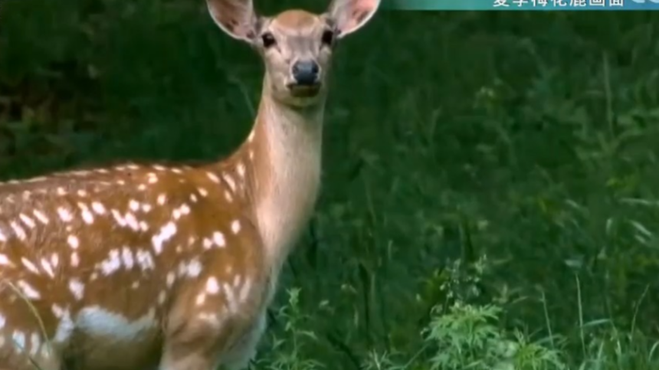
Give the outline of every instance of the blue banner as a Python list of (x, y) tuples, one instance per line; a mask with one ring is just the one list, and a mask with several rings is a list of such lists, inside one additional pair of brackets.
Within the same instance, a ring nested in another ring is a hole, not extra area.
[(452, 10), (475, 11), (486, 11), (490, 10), (499, 11), (620, 11), (659, 10), (659, 0), (388, 0), (384, 0), (385, 7), (394, 10)]

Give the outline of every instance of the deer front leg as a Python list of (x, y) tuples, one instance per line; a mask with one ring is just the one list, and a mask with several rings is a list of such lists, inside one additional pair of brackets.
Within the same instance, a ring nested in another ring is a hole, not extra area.
[(227, 370), (239, 370), (246, 369), (251, 361), (256, 355), (257, 346), (266, 328), (267, 321), (266, 318), (266, 312), (262, 312), (253, 323), (245, 334), (239, 338), (235, 345), (226, 352), (224, 356), (220, 359), (222, 364), (226, 367)]
[(167, 333), (165, 340), (163, 353), (160, 365), (160, 370), (214, 370), (217, 366), (217, 354), (221, 347), (222, 338), (221, 333), (215, 325), (202, 318), (192, 316), (184, 321), (175, 324), (175, 329)]
[(194, 289), (188, 289), (180, 295), (173, 306), (166, 324), (163, 353), (160, 365), (160, 370), (215, 370), (221, 364), (225, 362), (225, 357), (231, 352), (231, 348), (240, 345), (243, 337), (256, 320), (252, 320), (245, 313), (240, 311), (233, 291), (228, 285), (222, 284), (213, 277), (199, 279), (206, 283)]

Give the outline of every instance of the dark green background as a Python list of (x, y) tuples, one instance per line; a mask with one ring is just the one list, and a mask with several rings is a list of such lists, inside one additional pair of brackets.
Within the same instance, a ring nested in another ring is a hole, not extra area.
[[(547, 344), (550, 335), (562, 335), (563, 341), (550, 341), (565, 363), (574, 368), (608, 352), (613, 360), (593, 369), (658, 369), (659, 363), (649, 353), (657, 336), (659, 256), (658, 225), (659, 145), (659, 16), (651, 13), (399, 12), (383, 10), (366, 28), (344, 40), (337, 51), (327, 114), (322, 198), (309, 231), (287, 265), (269, 336), (287, 340), (273, 351), (272, 340), (264, 342), (262, 368), (310, 369), (304, 359), (314, 359), (330, 369), (349, 369), (372, 363), (374, 353), (396, 353), (397, 362), (415, 370), (430, 368), (433, 347), (422, 336), (432, 306), (447, 307), (455, 301), (479, 305), (491, 303), (503, 309), (497, 325), (510, 334), (517, 327), (526, 339)], [(84, 164), (98, 164), (130, 158), (180, 160), (213, 159), (228, 153), (245, 138), (253, 118), (263, 71), (260, 60), (248, 47), (224, 35), (209, 19), (202, 1), (172, 0), (3, 0), (0, 9), (0, 173), (3, 178), (22, 177)], [(324, 1), (298, 0), (256, 4), (268, 15), (294, 5), (321, 12)], [(295, 321), (276, 311), (288, 298), (283, 289), (301, 287)], [(296, 360), (285, 366), (266, 358), (288, 353)], [(286, 322), (297, 322), (295, 330), (286, 330)], [(296, 353), (301, 338), (308, 342)]]

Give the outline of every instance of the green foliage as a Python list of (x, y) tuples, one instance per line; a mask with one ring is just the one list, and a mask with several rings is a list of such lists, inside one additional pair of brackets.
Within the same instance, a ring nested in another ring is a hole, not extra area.
[(278, 339), (276, 335), (273, 337), (270, 350), (272, 354), (269, 358), (258, 360), (259, 368), (270, 370), (316, 370), (325, 368), (324, 365), (313, 359), (304, 358), (305, 350), (303, 347), (308, 342), (314, 342), (318, 340), (315, 334), (305, 328), (309, 322), (309, 317), (300, 311), (299, 302), (300, 289), (292, 289), (288, 291), (288, 303), (279, 310), (277, 317), (284, 321), (283, 332), (286, 339)]
[[(659, 172), (657, 168), (659, 129), (659, 18), (654, 12), (527, 12), (382, 12), (363, 30), (345, 39), (337, 52), (327, 117), (323, 195), (311, 226), (286, 268), (282, 286), (301, 288), (288, 296), (279, 293), (269, 334), (255, 366), (259, 369), (569, 369), (598, 370), (659, 368), (657, 350), (659, 299), (655, 274), (659, 267)], [(164, 0), (123, 1), (115, 0), (4, 0), (0, 9), (0, 172), (3, 178), (21, 177), (78, 165), (128, 159), (208, 160), (227, 153), (245, 137), (254, 114), (263, 72), (259, 59), (245, 46), (219, 32), (206, 15), (202, 1)], [(320, 11), (322, 3), (309, 0), (258, 3), (270, 13), (295, 5)]]

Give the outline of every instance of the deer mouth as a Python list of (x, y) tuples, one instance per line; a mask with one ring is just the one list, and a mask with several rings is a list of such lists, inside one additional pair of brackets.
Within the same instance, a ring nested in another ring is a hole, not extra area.
[(319, 92), (321, 87), (321, 83), (307, 84), (300, 84), (294, 83), (296, 84), (289, 84), (288, 87), (290, 92), (292, 96), (297, 97), (315, 97)]

